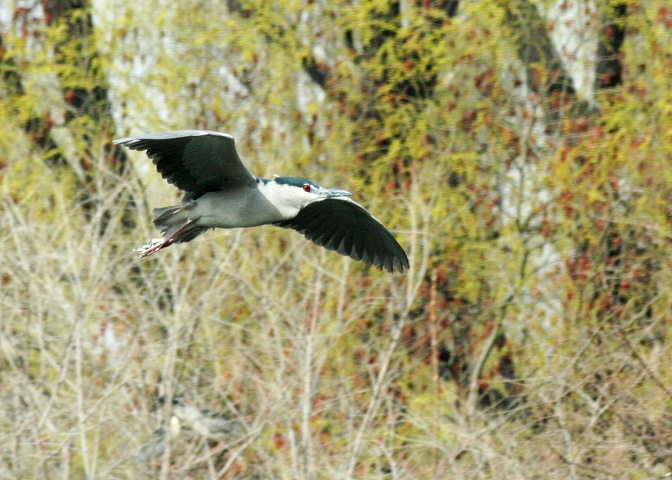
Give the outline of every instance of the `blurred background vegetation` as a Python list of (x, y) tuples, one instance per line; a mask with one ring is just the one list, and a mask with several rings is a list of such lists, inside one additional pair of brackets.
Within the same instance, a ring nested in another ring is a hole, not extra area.
[[(0, 1), (0, 478), (426, 478), (668, 478), (672, 473), (672, 260), (672, 9), (667, 0), (311, 0), (145, 1)], [(300, 235), (272, 227), (214, 232), (141, 261), (131, 251), (153, 236), (150, 208), (175, 203), (181, 195), (161, 180), (146, 157), (114, 148), (110, 140), (121, 136), (183, 128), (201, 128), (233, 133), (244, 162), (258, 176), (298, 175), (347, 190), (390, 228), (409, 253), (411, 269), (393, 276), (308, 244)]]

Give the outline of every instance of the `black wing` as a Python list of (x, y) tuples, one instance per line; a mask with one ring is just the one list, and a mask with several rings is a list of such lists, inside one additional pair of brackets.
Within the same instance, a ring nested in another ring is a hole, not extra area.
[(187, 198), (194, 199), (210, 191), (254, 185), (256, 178), (243, 165), (236, 151), (234, 139), (230, 135), (216, 132), (197, 130), (180, 130), (182, 131), (165, 132), (118, 139), (112, 143), (122, 145), (134, 150), (146, 151), (148, 157), (153, 160), (159, 173), (170, 183), (187, 192)]
[(408, 259), (404, 250), (386, 228), (360, 205), (346, 197), (337, 197), (314, 202), (303, 208), (295, 218), (273, 223), (277, 226), (294, 229), (316, 244), (352, 258), (391, 272), (396, 268), (400, 272), (409, 267)]

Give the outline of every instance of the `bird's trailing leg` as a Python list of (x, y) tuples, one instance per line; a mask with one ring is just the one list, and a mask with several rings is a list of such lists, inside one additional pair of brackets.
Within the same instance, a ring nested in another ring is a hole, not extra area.
[(162, 249), (167, 247), (176, 242), (189, 241), (180, 237), (184, 235), (185, 230), (197, 220), (189, 219), (184, 222), (175, 226), (167, 231), (165, 233), (164, 237), (151, 239), (148, 243), (133, 251), (139, 253), (139, 258), (143, 258), (151, 255)]

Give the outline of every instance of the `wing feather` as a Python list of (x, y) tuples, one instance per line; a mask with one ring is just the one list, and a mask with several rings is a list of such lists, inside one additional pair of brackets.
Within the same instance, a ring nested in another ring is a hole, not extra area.
[(410, 265), (403, 249), (388, 230), (374, 217), (358, 204), (346, 197), (335, 197), (314, 202), (303, 208), (294, 219), (273, 223), (277, 226), (294, 229), (318, 245), (363, 262), (391, 272), (395, 270), (402, 271)]
[(134, 150), (146, 151), (147, 156), (152, 160), (160, 174), (170, 183), (187, 192), (187, 198), (195, 199), (207, 192), (254, 185), (256, 178), (244, 166), (237, 153), (234, 138), (226, 134), (202, 130), (180, 130), (182, 131), (165, 132), (117, 139), (113, 143), (122, 145)]

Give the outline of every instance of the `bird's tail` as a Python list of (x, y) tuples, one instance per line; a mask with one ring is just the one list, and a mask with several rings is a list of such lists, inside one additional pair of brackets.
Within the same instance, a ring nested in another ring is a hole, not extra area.
[(193, 215), (194, 202), (188, 202), (181, 205), (159, 208), (152, 210), (155, 216), (154, 223), (155, 227), (164, 235), (164, 239), (168, 244), (189, 242), (206, 231), (208, 229), (196, 225), (196, 221), (199, 217)]

